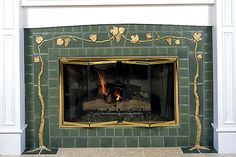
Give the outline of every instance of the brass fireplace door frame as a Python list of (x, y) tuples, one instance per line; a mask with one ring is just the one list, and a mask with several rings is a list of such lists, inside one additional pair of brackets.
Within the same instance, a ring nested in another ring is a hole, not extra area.
[[(171, 57), (163, 57), (151, 56), (153, 57), (141, 56), (137, 57), (137, 56), (127, 56), (125, 57), (107, 57), (103, 58), (93, 57), (67, 58), (60, 58), (59, 61), (59, 116), (59, 127), (62, 128), (77, 128), (90, 127), (88, 128), (97, 127), (149, 127), (172, 126), (179, 126), (179, 91), (178, 87), (179, 83), (178, 76), (179, 76), (178, 72), (178, 68), (179, 64), (178, 61), (178, 57), (175, 56)], [(122, 61), (123, 63), (130, 64), (148, 65), (155, 64), (160, 64), (173, 63), (174, 65), (174, 114), (175, 120), (171, 121), (160, 121), (138, 122), (140, 121), (134, 122), (123, 121), (121, 122), (116, 121), (100, 122), (68, 122), (64, 120), (64, 97), (63, 74), (63, 65), (66, 64), (92, 65), (101, 64), (105, 64), (114, 63), (117, 61)]]

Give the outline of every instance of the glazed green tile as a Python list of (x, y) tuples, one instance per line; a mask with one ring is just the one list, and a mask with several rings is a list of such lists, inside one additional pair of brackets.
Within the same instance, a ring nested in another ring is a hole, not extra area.
[(29, 64), (28, 64), (26, 65), (25, 66), (25, 74), (32, 74), (33, 72), (33, 65)]
[(206, 118), (210, 118), (213, 117), (213, 110), (212, 109), (210, 110), (205, 110), (205, 116)]
[(70, 129), (62, 129), (62, 136), (70, 136), (71, 134)]
[(123, 48), (123, 55), (129, 55), (131, 51), (131, 48)]
[[(214, 101), (213, 100), (213, 90), (205, 90), (204, 93), (205, 98), (211, 101)], [(213, 102), (211, 102), (211, 103), (212, 103)]]
[(31, 75), (25, 75), (25, 82), (29, 83), (33, 83), (34, 77), (34, 76), (30, 74)]
[(212, 90), (213, 88), (213, 81), (205, 81), (204, 84), (205, 82), (204, 89), (205, 90)]
[(138, 147), (138, 137), (126, 137), (126, 147)]
[(79, 137), (81, 138), (76, 138), (76, 147), (87, 147), (87, 137)]
[(61, 57), (65, 57), (69, 56), (69, 52), (67, 48), (60, 48), (59, 51), (59, 56)]
[(209, 53), (212, 54), (213, 48), (212, 50), (212, 45), (210, 44), (205, 44), (204, 47), (204, 51)]
[(124, 128), (124, 136), (132, 136), (132, 129), (130, 128)]
[(59, 53), (59, 49), (49, 49), (49, 59), (50, 61), (54, 61), (57, 60), (60, 54)]
[(187, 124), (180, 124), (180, 128), (178, 130), (178, 135), (181, 136), (188, 136), (189, 134), (189, 125)]
[(58, 61), (51, 61), (47, 64), (49, 64), (49, 71), (58, 71), (58, 66), (59, 68), (58, 63)]
[(169, 47), (168, 50), (168, 55), (175, 56), (177, 55), (177, 51), (176, 47)]
[(214, 142), (213, 138), (205, 138), (204, 141), (204, 145), (207, 146), (213, 146), (213, 140)]
[(163, 54), (162, 55), (164, 54), (167, 55), (168, 53), (168, 48), (166, 47), (160, 47), (159, 50), (159, 54)]
[(213, 64), (210, 62), (206, 62), (208, 63), (204, 63), (205, 72), (206, 71), (213, 71)]
[[(181, 114), (180, 117), (180, 123), (183, 124), (188, 124), (189, 122), (189, 115), (187, 114)], [(187, 111), (187, 113), (188, 113), (188, 112)]]
[(167, 147), (176, 147), (177, 145), (177, 138), (175, 137), (164, 137), (164, 146)]
[[(156, 48), (149, 48), (149, 55), (157, 55), (160, 51), (160, 49)], [(167, 51), (166, 49), (165, 53)]]
[(88, 136), (96, 136), (96, 129), (94, 128), (89, 128), (88, 131)]
[(164, 137), (151, 137), (151, 147), (163, 147), (164, 145)]
[(35, 118), (34, 117), (34, 112), (30, 111), (26, 111), (25, 114), (25, 118), (30, 120), (31, 119)]
[(50, 148), (58, 148), (62, 147), (62, 139), (60, 138), (50, 138)]
[(82, 32), (82, 27), (78, 26), (74, 26), (73, 28), (72, 26), (72, 31), (78, 33), (78, 32)]
[(87, 146), (90, 147), (100, 147), (100, 138), (96, 137), (88, 137), (87, 140)]
[(211, 99), (207, 98), (205, 100), (205, 109), (212, 109), (213, 107), (213, 100), (210, 98)]
[(26, 148), (31, 149), (32, 149), (36, 147), (35, 144), (34, 139), (32, 139), (26, 138)]
[(112, 142), (113, 144), (113, 139), (110, 137), (102, 137), (101, 140), (101, 147), (112, 147), (113, 146)]
[(188, 50), (189, 52), (188, 47), (182, 46), (180, 47), (178, 47), (177, 50), (177, 54), (180, 59), (188, 59), (188, 55), (189, 54)]
[(182, 77), (180, 78), (179, 79), (179, 86), (188, 86), (188, 82), (189, 84), (188, 79), (187, 77)]
[(142, 136), (150, 136), (151, 132), (151, 129), (149, 128), (143, 128), (141, 129), (142, 133)]
[(59, 117), (54, 115), (50, 115), (50, 124), (59, 125)]
[(160, 134), (160, 128), (152, 128), (151, 131), (151, 136), (159, 136)]
[(59, 85), (59, 83), (57, 79), (50, 79), (49, 82), (49, 86), (51, 87), (55, 87), (56, 89)]
[(83, 26), (81, 32), (91, 32), (91, 26), (87, 25), (88, 26)]
[(133, 135), (134, 136), (141, 136), (142, 132), (142, 129), (140, 128), (134, 128), (132, 129)]
[(188, 104), (188, 101), (189, 99), (187, 95), (182, 96), (182, 94), (179, 98), (180, 105), (181, 104)]
[(189, 88), (187, 87), (180, 87), (179, 90), (180, 93), (178, 94), (183, 95), (188, 95), (189, 94), (189, 90), (188, 92)]
[(75, 139), (73, 138), (63, 138), (63, 146), (61, 147), (67, 148), (71, 148), (75, 147)]
[(59, 115), (58, 106), (50, 106), (49, 110), (50, 114), (51, 115), (55, 115), (55, 116)]
[(213, 72), (211, 71), (206, 72), (205, 70), (204, 75), (205, 80), (213, 80)]
[(79, 135), (79, 130), (77, 129), (71, 129), (71, 136), (75, 136), (75, 137)]
[(48, 72), (49, 76), (49, 79), (57, 79), (58, 77), (58, 72), (56, 71), (50, 71)]
[(150, 147), (151, 143), (151, 141), (150, 137), (139, 137), (139, 147)]
[(115, 128), (115, 136), (124, 136), (124, 129), (122, 128)]
[(106, 128), (106, 136), (114, 136), (114, 128)]
[(80, 128), (79, 134), (80, 133), (79, 135), (82, 136), (87, 136), (88, 134), (88, 129), (84, 128)]
[(169, 128), (169, 135), (172, 136), (176, 136), (177, 134), (177, 129), (175, 128)]
[(189, 138), (187, 137), (177, 137), (177, 145), (178, 147), (182, 147), (189, 146)]
[(180, 70), (179, 68), (179, 76), (182, 77), (188, 77), (189, 75), (189, 71), (186, 67), (185, 69), (181, 68)]
[(161, 128), (160, 129), (160, 135), (163, 136), (168, 136), (169, 134), (169, 128), (163, 127)]
[(105, 136), (105, 128), (97, 128), (97, 136)]
[(204, 62), (212, 62), (212, 54), (206, 53), (208, 54), (204, 54), (203, 58)]
[(58, 106), (58, 98), (54, 97), (50, 97), (49, 100), (49, 105), (50, 107), (54, 107)]
[(126, 145), (125, 141), (125, 137), (115, 137), (114, 140), (114, 147), (125, 147), (125, 143)]
[(154, 25), (154, 31), (162, 31), (163, 30), (163, 26), (161, 25)]
[(50, 97), (57, 97), (58, 95), (58, 88), (51, 88), (50, 87), (49, 92)]
[(213, 117), (209, 117), (211, 118), (207, 118), (203, 119), (205, 120), (205, 128), (210, 127), (211, 127), (211, 125), (213, 122)]
[(188, 68), (189, 66), (188, 60), (186, 59), (179, 59), (179, 68)]
[(73, 28), (71, 27), (63, 27), (63, 32), (73, 32)]
[(148, 32), (152, 32), (154, 29), (154, 25), (148, 25), (150, 24), (146, 25), (146, 31)]

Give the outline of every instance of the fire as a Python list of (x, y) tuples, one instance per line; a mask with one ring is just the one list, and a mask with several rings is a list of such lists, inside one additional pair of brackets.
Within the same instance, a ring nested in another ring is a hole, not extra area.
[(105, 83), (105, 75), (103, 71), (98, 71), (98, 75), (100, 80), (102, 90), (102, 94), (106, 96), (108, 95)]
[(119, 91), (115, 91), (114, 94), (115, 97), (116, 95), (116, 101), (118, 101), (122, 99), (122, 98)]

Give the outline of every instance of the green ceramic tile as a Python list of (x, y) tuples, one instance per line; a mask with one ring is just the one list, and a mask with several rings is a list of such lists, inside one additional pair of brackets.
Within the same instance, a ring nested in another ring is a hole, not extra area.
[(59, 125), (59, 117), (54, 115), (50, 115), (50, 124)]
[(177, 146), (180, 147), (185, 146), (189, 146), (189, 138), (187, 137), (177, 137)]
[(132, 129), (130, 128), (124, 128), (124, 136), (132, 136)]
[(50, 138), (50, 148), (58, 148), (62, 147), (62, 139), (60, 138)]
[(87, 146), (90, 147), (100, 147), (100, 138), (94, 137), (88, 137), (87, 142)]
[(180, 93), (178, 94), (183, 95), (188, 95), (189, 91), (187, 90), (190, 88), (186, 87), (180, 87), (179, 90)]
[(176, 136), (177, 134), (177, 129), (175, 128), (169, 128), (169, 135), (172, 136)]
[(132, 129), (133, 135), (134, 136), (141, 136), (142, 132), (142, 129), (140, 128), (134, 128)]
[(115, 137), (114, 140), (114, 147), (125, 147), (125, 137)]
[(188, 124), (189, 122), (189, 115), (187, 114), (181, 114), (180, 117), (180, 123), (183, 124)]
[(115, 136), (124, 136), (124, 129), (122, 128), (115, 128)]
[(106, 136), (114, 136), (114, 128), (106, 128)]
[(188, 59), (188, 55), (189, 54), (188, 50), (189, 52), (188, 47), (181, 46), (183, 47), (178, 47), (177, 50), (177, 54), (180, 59)]
[(141, 132), (142, 130), (142, 136), (150, 136), (151, 132), (151, 129), (149, 128), (142, 128)]
[(89, 128), (88, 131), (88, 136), (96, 136), (96, 128)]
[(75, 147), (75, 139), (73, 138), (63, 138), (63, 147), (66, 148), (71, 148)]
[(177, 141), (176, 137), (164, 137), (164, 146), (167, 147), (176, 147), (177, 145)]
[(70, 129), (62, 129), (62, 136), (71, 136), (71, 134)]
[(189, 108), (188, 104), (186, 105), (181, 105), (180, 108), (180, 112), (181, 114), (185, 114), (189, 113)]
[(179, 99), (180, 104), (188, 104), (188, 99), (189, 101), (188, 95), (183, 95), (185, 96), (180, 96)]
[(97, 135), (100, 136), (105, 136), (105, 128), (97, 128)]
[(151, 141), (150, 137), (139, 137), (139, 147), (150, 147), (151, 143)]
[(72, 32), (73, 31), (72, 27), (63, 27), (63, 32), (67, 32), (65, 33), (69, 32)]
[(160, 134), (160, 128), (152, 128), (151, 131), (151, 136), (159, 136)]
[(102, 138), (101, 139), (101, 147), (112, 147), (113, 146), (112, 142), (113, 144), (113, 139), (110, 137), (104, 137)]
[(87, 147), (87, 138), (85, 137), (79, 137), (81, 138), (76, 138), (76, 147)]
[(79, 130), (77, 129), (71, 129), (71, 136), (75, 136), (74, 137), (78, 136)]
[(169, 134), (169, 128), (162, 127), (161, 129), (160, 127), (160, 135), (163, 136), (168, 136)]
[(151, 147), (163, 147), (164, 145), (164, 138), (162, 137), (152, 137), (151, 140)]
[(79, 134), (80, 133), (79, 135), (82, 136), (87, 136), (88, 134), (88, 129), (84, 128), (80, 128)]
[(138, 147), (138, 137), (126, 137), (126, 147)]
[(181, 136), (188, 136), (189, 134), (189, 125), (187, 124), (180, 124), (180, 128), (178, 130), (178, 135)]

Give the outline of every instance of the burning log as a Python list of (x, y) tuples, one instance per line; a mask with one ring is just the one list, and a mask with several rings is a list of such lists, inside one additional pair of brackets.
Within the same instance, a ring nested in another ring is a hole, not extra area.
[(134, 99), (126, 101), (118, 102), (116, 102), (109, 104), (103, 99), (98, 99), (89, 101), (83, 103), (83, 110), (86, 111), (92, 110), (103, 111), (151, 111), (151, 104), (147, 102), (140, 100), (134, 100)]

